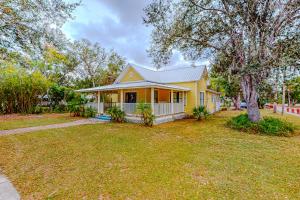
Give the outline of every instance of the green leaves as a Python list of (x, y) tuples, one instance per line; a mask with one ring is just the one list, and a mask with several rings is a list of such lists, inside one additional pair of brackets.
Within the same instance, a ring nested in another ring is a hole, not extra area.
[(15, 67), (14, 65), (10, 65), (5, 67), (2, 67), (0, 75), (0, 112), (5, 113), (11, 113), (15, 112), (28, 113), (32, 111), (33, 109), (41, 100), (40, 98), (46, 93), (48, 87), (49, 87), (50, 83), (47, 78), (38, 71), (30, 72), (22, 68)]
[(202, 106), (198, 106), (200, 107), (195, 107), (193, 110), (193, 115), (197, 120), (206, 119), (208, 119), (206, 118), (210, 115), (209, 114), (207, 110), (206, 107)]

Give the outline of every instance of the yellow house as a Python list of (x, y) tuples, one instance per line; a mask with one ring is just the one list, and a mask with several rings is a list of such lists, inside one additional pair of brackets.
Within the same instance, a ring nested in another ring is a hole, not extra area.
[(188, 115), (191, 115), (194, 107), (201, 106), (205, 106), (211, 114), (220, 109), (220, 94), (212, 90), (208, 89), (209, 82), (207, 70), (205, 66), (200, 66), (186, 67), (168, 70), (152, 70), (131, 65), (124, 69), (113, 84), (99, 87), (78, 90), (78, 92), (87, 92), (97, 94), (97, 102), (88, 104), (97, 109), (99, 114), (105, 113), (110, 106), (119, 106), (126, 114), (126, 120), (134, 122), (139, 122), (140, 118), (137, 113), (137, 104), (142, 102), (151, 104), (152, 111), (156, 118), (155, 124), (182, 118)]

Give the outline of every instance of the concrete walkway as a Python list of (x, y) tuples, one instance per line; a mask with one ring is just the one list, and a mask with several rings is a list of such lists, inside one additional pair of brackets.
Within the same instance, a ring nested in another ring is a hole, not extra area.
[(18, 193), (14, 187), (9, 181), (7, 178), (2, 175), (0, 175), (0, 200), (19, 200), (20, 198), (19, 194)]
[(0, 131), (0, 136), (4, 135), (17, 134), (25, 133), (35, 131), (51, 129), (62, 128), (74, 126), (89, 124), (103, 123), (105, 122), (95, 119), (82, 119), (84, 120), (79, 120), (71, 122), (55, 124), (32, 127), (22, 128), (8, 130), (4, 130)]

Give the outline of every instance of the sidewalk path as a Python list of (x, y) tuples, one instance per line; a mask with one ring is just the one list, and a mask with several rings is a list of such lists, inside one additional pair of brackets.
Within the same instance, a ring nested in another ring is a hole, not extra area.
[(20, 198), (19, 194), (18, 193), (14, 187), (9, 181), (7, 178), (2, 175), (0, 175), (0, 200), (19, 200)]
[(55, 124), (32, 127), (22, 128), (8, 130), (4, 130), (0, 131), (0, 136), (4, 135), (15, 134), (19, 134), (24, 133), (41, 130), (53, 129), (58, 128), (62, 128), (74, 126), (89, 124), (104, 123), (103, 121), (100, 121), (96, 119), (82, 119), (84, 120), (79, 120), (71, 122)]

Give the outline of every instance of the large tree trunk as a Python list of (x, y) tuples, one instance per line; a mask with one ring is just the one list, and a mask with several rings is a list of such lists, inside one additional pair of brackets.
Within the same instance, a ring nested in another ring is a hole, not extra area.
[(257, 101), (258, 97), (255, 84), (252, 76), (250, 75), (244, 75), (242, 78), (241, 85), (243, 93), (244, 98), (247, 104), (247, 109), (249, 121), (256, 122), (260, 120), (260, 113), (258, 103)]

